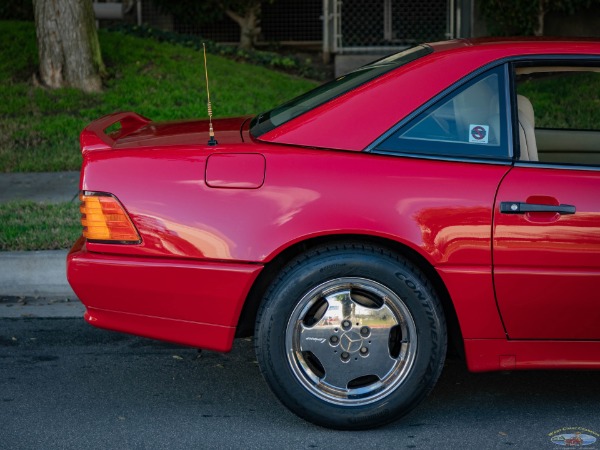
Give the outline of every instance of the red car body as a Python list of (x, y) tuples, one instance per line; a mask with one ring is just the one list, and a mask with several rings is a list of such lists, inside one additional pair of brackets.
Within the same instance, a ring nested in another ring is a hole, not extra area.
[[(490, 67), (510, 73), (511, 64), (544, 60), (599, 64), (599, 41), (490, 40), (430, 43), (430, 53), (389, 71), (256, 137), (251, 131), (250, 118), (213, 120), (218, 146), (208, 146), (208, 121), (154, 123), (133, 113), (118, 113), (93, 122), (81, 134), (83, 162), (80, 190), (111, 193), (123, 206), (142, 239), (139, 244), (127, 245), (79, 240), (68, 255), (68, 280), (87, 309), (85, 319), (94, 326), (219, 351), (230, 351), (234, 337), (251, 331), (261, 296), (282, 267), (300, 253), (315, 246), (347, 239), (374, 243), (401, 254), (427, 274), (443, 299), (447, 325), (459, 338), (470, 371), (525, 369), (600, 369), (600, 166), (524, 163), (518, 160), (514, 91), (508, 74), (505, 80), (508, 142), (513, 154), (506, 160), (377, 152), (377, 143), (394, 129)], [(500, 204), (575, 205), (575, 215), (547, 211), (506, 214)], [(104, 129), (118, 121), (122, 130), (110, 136)], [(596, 144), (600, 142), (600, 131), (590, 131)]]

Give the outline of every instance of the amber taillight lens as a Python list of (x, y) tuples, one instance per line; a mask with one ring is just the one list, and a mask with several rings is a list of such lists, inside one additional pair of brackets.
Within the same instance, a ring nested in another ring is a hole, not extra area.
[(140, 236), (128, 215), (118, 200), (112, 194), (85, 191), (80, 194), (80, 201), (81, 223), (83, 227), (83, 236), (90, 241), (109, 243), (132, 244), (136, 244), (141, 242)]

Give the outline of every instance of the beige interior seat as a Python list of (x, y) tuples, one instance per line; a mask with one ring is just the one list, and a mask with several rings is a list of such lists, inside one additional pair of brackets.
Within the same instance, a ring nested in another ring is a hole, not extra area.
[(519, 131), (520, 145), (520, 160), (525, 161), (538, 161), (538, 153), (535, 135), (535, 119), (533, 107), (529, 99), (521, 95), (517, 95)]

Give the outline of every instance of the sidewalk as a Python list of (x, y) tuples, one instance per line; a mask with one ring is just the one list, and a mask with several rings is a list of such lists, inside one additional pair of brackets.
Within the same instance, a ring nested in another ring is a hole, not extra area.
[[(51, 250), (49, 251), (14, 252), (0, 252), (0, 318), (7, 317), (61, 317), (82, 316), (84, 309), (67, 282), (65, 269), (67, 250)], [(30, 200), (38, 202), (53, 203), (77, 201), (79, 178), (79, 172), (53, 172), (49, 173), (0, 173), (0, 203), (18, 200)]]
[(79, 185), (79, 172), (74, 171), (72, 172), (52, 172), (30, 173), (0, 173), (0, 203), (4, 203), (16, 200), (30, 200), (38, 202), (51, 203), (69, 202), (77, 200)]

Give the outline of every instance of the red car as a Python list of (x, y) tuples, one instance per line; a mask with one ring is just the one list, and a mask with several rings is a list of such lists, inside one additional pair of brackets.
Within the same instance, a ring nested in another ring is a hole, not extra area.
[(81, 209), (84, 232), (68, 256), (68, 280), (87, 309), (85, 319), (94, 326), (223, 352), (230, 351), (234, 338), (253, 334), (261, 372), (277, 397), (296, 414), (319, 425), (342, 429), (362, 429), (389, 423), (414, 408), (432, 389), (443, 367), (448, 344), (463, 354), (470, 371), (530, 369), (600, 369), (600, 41), (543, 40), (459, 40), (418, 46), (372, 63), (258, 116), (213, 121), (217, 143), (209, 142), (208, 121), (155, 123), (132, 112), (113, 114), (91, 123), (82, 133)]

